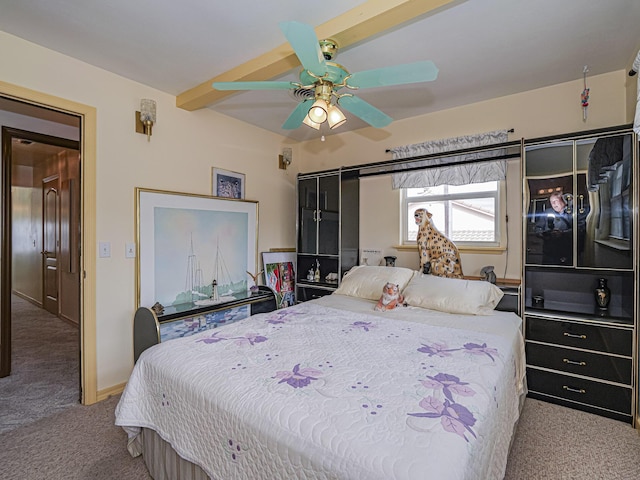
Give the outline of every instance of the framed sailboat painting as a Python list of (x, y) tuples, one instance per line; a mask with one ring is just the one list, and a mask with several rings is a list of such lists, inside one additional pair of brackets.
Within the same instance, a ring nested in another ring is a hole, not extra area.
[(210, 305), (246, 296), (249, 288), (246, 271), (256, 271), (258, 262), (257, 243), (258, 219), (258, 202), (167, 191), (136, 188), (136, 233), (137, 237), (136, 308), (142, 306), (151, 307), (157, 302), (164, 306), (188, 309), (200, 305)]

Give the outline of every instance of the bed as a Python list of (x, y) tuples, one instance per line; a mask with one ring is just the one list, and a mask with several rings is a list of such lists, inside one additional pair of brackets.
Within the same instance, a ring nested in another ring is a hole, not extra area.
[[(526, 390), (521, 319), (513, 313), (494, 310), (503, 293), (488, 282), (438, 278), (398, 267), (354, 267), (334, 294), (273, 312), (256, 315), (236, 323), (157, 345), (141, 353), (116, 409), (116, 423), (127, 431), (130, 454), (142, 454), (155, 480), (192, 478), (272, 480), (287, 479), (503, 479), (509, 448)], [(398, 283), (408, 305), (381, 312), (373, 310), (385, 281)]]

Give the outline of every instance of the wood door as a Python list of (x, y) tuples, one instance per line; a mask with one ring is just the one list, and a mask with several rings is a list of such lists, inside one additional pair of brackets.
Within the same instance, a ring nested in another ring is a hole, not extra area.
[(43, 257), (43, 305), (46, 310), (57, 316), (59, 314), (58, 287), (58, 252), (60, 244), (60, 216), (59, 193), (59, 175), (54, 175), (43, 180), (43, 249), (42, 253)]

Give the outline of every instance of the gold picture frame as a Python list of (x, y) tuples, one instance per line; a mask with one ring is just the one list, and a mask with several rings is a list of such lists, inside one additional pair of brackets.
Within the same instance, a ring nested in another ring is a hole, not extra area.
[(198, 296), (209, 296), (214, 279), (220, 292), (247, 292), (249, 288), (246, 271), (256, 271), (258, 263), (258, 202), (168, 191), (136, 188), (135, 194), (136, 204), (135, 208), (137, 244), (136, 261), (136, 308), (143, 306), (151, 307), (157, 302), (166, 306), (193, 303)]

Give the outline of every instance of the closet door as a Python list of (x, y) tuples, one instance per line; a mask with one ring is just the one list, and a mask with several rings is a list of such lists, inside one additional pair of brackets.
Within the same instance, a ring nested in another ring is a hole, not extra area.
[(298, 244), (298, 253), (309, 254), (317, 254), (317, 216), (318, 194), (318, 183), (316, 178), (299, 180), (298, 187), (298, 227), (299, 231)]
[(318, 227), (318, 253), (326, 255), (339, 255), (339, 230), (340, 208), (340, 180), (338, 175), (323, 177), (318, 178), (318, 209), (317, 213)]

